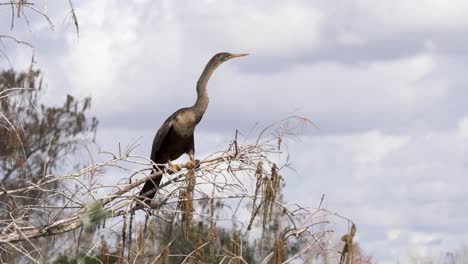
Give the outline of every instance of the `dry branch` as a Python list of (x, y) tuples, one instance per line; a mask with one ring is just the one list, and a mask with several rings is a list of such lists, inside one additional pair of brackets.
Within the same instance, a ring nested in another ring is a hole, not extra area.
[[(204, 255), (198, 251), (209, 247), (211, 260), (215, 258), (215, 223), (223, 219), (215, 215), (215, 201), (224, 203), (227, 209), (237, 204), (234, 215), (241, 203), (253, 211), (247, 219), (236, 220), (246, 233), (248, 228), (260, 226), (261, 230), (271, 223), (274, 217), (284, 217), (284, 231), (275, 235), (275, 246), (266, 255), (263, 262), (267, 263), (272, 258), (277, 262), (287, 263), (315, 249), (319, 252), (327, 250), (322, 241), (323, 237), (328, 234), (329, 230), (316, 231), (316, 226), (325, 225), (329, 222), (321, 220), (323, 215), (340, 217), (321, 208), (309, 209), (294, 204), (290, 205), (283, 202), (277, 194), (280, 190), (281, 168), (286, 168), (289, 164), (278, 164), (271, 156), (281, 154), (277, 143), (292, 132), (291, 125), (294, 118), (287, 120), (288, 126), (277, 125), (263, 131), (253, 144), (239, 144), (237, 137), (225, 150), (214, 153), (200, 162), (200, 166), (196, 168), (185, 168), (181, 171), (156, 172), (151, 175), (145, 175), (153, 165), (147, 158), (130, 154), (137, 144), (132, 144), (105, 162), (95, 163), (72, 174), (57, 176), (49, 175), (41, 181), (11, 190), (5, 188), (1, 189), (0, 198), (8, 198), (12, 201), (20, 199), (24, 193), (35, 191), (45, 193), (44, 198), (35, 205), (10, 207), (8, 214), (0, 213), (0, 246), (30, 240), (36, 238), (62, 234), (82, 227), (92, 233), (104, 221), (114, 218), (119, 222), (103, 229), (117, 235), (119, 262), (131, 262), (132, 258), (144, 259), (144, 244), (150, 239), (139, 233), (137, 243), (126, 245), (125, 239), (130, 239), (131, 235), (127, 221), (122, 222), (121, 217), (127, 219), (138, 210), (164, 217), (165, 213), (183, 218), (184, 214), (191, 213), (184, 226), (188, 235), (191, 231), (193, 219), (208, 219), (209, 226), (208, 239), (199, 242), (195, 250), (184, 255), (184, 262)], [(149, 205), (140, 203), (137, 197), (141, 185), (148, 180), (152, 180), (162, 175), (165, 179), (157, 192), (155, 201)], [(222, 262), (247, 263), (243, 258), (242, 241), (236, 237), (232, 252), (225, 252)], [(96, 180), (98, 175), (104, 175), (108, 169), (123, 171), (126, 176), (124, 180), (107, 186)], [(291, 241), (301, 239), (305, 242), (297, 253), (287, 256), (283, 253), (291, 248)], [(47, 222), (35, 221), (28, 218), (33, 211)], [(198, 204), (204, 201), (209, 204), (206, 213), (201, 212)], [(102, 240), (98, 239), (90, 250), (102, 248)], [(45, 207), (41, 206), (55, 200), (57, 205)], [(180, 191), (191, 192), (185, 197), (179, 197)], [(183, 207), (177, 206), (188, 202), (192, 205)], [(49, 189), (50, 183), (55, 183), (55, 187)], [(108, 241), (105, 247), (110, 247)]]

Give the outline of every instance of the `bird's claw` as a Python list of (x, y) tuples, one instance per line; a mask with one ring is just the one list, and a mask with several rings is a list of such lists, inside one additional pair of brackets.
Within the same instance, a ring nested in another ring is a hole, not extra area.
[(173, 164), (172, 168), (176, 171), (178, 171), (182, 170), (182, 166), (179, 164)]
[(200, 160), (196, 159), (195, 160), (191, 160), (187, 162), (185, 166), (186, 166), (187, 169), (192, 169), (201, 167), (200, 166)]
[(173, 169), (174, 171), (178, 171), (182, 170), (182, 166), (179, 164), (174, 164), (170, 162), (169, 163), (169, 167)]
[(195, 166), (195, 163), (192, 161), (187, 161), (185, 165), (186, 168), (190, 170), (191, 168), (192, 170)]

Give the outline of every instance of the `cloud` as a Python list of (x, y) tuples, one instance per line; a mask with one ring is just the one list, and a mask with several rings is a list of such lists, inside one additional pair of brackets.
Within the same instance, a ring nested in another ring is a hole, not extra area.
[(276, 1), (269, 3), (260, 1), (242, 5), (235, 1), (226, 1), (221, 4), (217, 2), (194, 3), (178, 5), (177, 12), (181, 19), (181, 25), (184, 32), (185, 40), (196, 46), (202, 50), (206, 50), (207, 42), (213, 47), (225, 47), (230, 50), (247, 52), (261, 56), (267, 56), (274, 54), (284, 57), (290, 56), (302, 51), (317, 48), (321, 39), (320, 29), (323, 16), (318, 9), (308, 8), (304, 1), (292, 1), (287, 3)]
[[(107, 151), (117, 147), (117, 142), (127, 143), (143, 135), (139, 154), (146, 155), (155, 132), (166, 117), (179, 108), (193, 104), (195, 96), (195, 83), (205, 64), (213, 54), (220, 51), (249, 52), (251, 56), (226, 62), (216, 71), (209, 83), (210, 105), (196, 133), (197, 155), (203, 156), (220, 147), (239, 129), (247, 134), (257, 122), (268, 124), (292, 114), (304, 115), (316, 123), (321, 129), (307, 129), (297, 142), (289, 142), (293, 165), (298, 173), (284, 172), (287, 177), (286, 198), (291, 201), (304, 201), (314, 206), (325, 192), (327, 207), (351, 218), (357, 223), (360, 243), (383, 263), (392, 263), (411, 248), (425, 251), (456, 246), (467, 238), (464, 226), (468, 204), (466, 191), (468, 120), (466, 77), (467, 68), (467, 3), (455, 0), (441, 1), (344, 1), (339, 5), (325, 1), (237, 1), (140, 1), (80, 1), (76, 7), (80, 23), (80, 40), (69, 25), (57, 23), (57, 33), (50, 32), (44, 23), (37, 26), (32, 34), (19, 27), (17, 33), (36, 44), (36, 55), (49, 85), (47, 97), (48, 102), (61, 102), (66, 93), (93, 97), (93, 112), (100, 120), (98, 139)], [(18, 49), (13, 57), (26, 64), (31, 59)], [(54, 21), (63, 20), (63, 14), (54, 6), (50, 11)]]
[[(453, 92), (450, 82), (457, 79), (444, 77), (439, 73), (452, 64), (431, 52), (420, 50), (405, 57), (398, 56), (375, 61), (364, 60), (358, 64), (350, 64), (331, 61), (298, 61), (292, 65), (290, 59), (305, 54), (317, 54), (327, 50), (327, 46), (335, 37), (323, 32), (332, 27), (330, 9), (321, 10), (301, 2), (292, 2), (284, 7), (278, 2), (267, 7), (261, 2), (240, 7), (230, 2), (223, 6), (210, 1), (194, 6), (189, 4), (181, 6), (163, 1), (159, 3), (139, 3), (123, 9), (109, 2), (87, 3), (78, 9), (82, 16), (93, 18), (82, 22), (82, 33), (79, 46), (73, 33), (68, 36), (69, 54), (60, 63), (62, 71), (71, 70), (74, 75), (67, 75), (70, 91), (81, 96), (93, 95), (96, 111), (110, 119), (129, 117), (132, 126), (149, 126), (162, 121), (172, 111), (165, 111), (193, 104), (195, 82), (205, 63), (214, 52), (225, 49), (244, 51), (243, 45), (254, 49), (250, 57), (228, 62), (218, 70), (209, 85), (212, 101), (205, 119), (215, 125), (206, 129), (231, 129), (239, 127), (231, 124), (248, 123), (241, 127), (248, 127), (259, 121), (277, 119), (289, 114), (301, 113), (311, 118), (322, 127), (332, 131), (366, 129), (374, 127), (403, 128), (409, 126), (416, 118), (422, 126), (431, 121), (431, 114), (447, 111), (441, 105), (458, 97), (459, 91)], [(269, 24), (270, 20), (281, 21), (283, 27), (291, 31), (294, 37), (289, 37), (277, 31), (265, 30), (265, 37), (259, 37), (254, 33), (262, 32), (256, 25)], [(380, 54), (387, 54), (386, 46), (378, 47), (372, 41), (363, 46), (364, 51), (371, 45)], [(261, 72), (272, 65), (284, 68), (279, 72)], [(452, 121), (460, 116), (458, 112), (444, 113)], [(287, 18), (299, 12), (298, 22)], [(118, 96), (125, 98), (125, 102), (116, 103)], [(375, 7), (368, 16), (378, 11), (382, 7)], [(209, 111), (222, 107), (229, 111)], [(354, 54), (353, 50), (344, 50), (350, 54)], [(337, 55), (346, 58), (346, 53)], [(441, 117), (436, 122), (445, 122)], [(296, 27), (296, 23), (307, 26)], [(288, 99), (283, 101), (285, 92)], [(350, 36), (355, 33), (345, 33)], [(284, 57), (284, 61), (277, 60)]]
[[(299, 112), (309, 117), (323, 129), (328, 132), (362, 129), (403, 127), (417, 117), (423, 122), (428, 118), (422, 115), (430, 111), (450, 92), (443, 82), (425, 81), (438, 66), (436, 60), (430, 55), (418, 55), (407, 59), (351, 66), (333, 63), (318, 63), (293, 67), (283, 72), (272, 75), (256, 74), (247, 74), (240, 78), (237, 73), (224, 68), (217, 76), (223, 80), (229, 80), (218, 85), (218, 77), (210, 83), (210, 87), (217, 86), (224, 86), (220, 88), (209, 88), (212, 99), (210, 107), (215, 108), (222, 107), (230, 111), (222, 112), (216, 112), (219, 120), (233, 120), (240, 122), (239, 118), (253, 122), (277, 115), (285, 115), (295, 112)], [(218, 126), (219, 122), (210, 122)], [(213, 114), (208, 112), (209, 118)], [(253, 55), (250, 59), (256, 60)], [(240, 60), (238, 64), (243, 65)]]
[[(361, 133), (302, 137), (300, 141), (291, 143), (293, 166), (302, 173), (299, 175), (289, 174), (285, 182), (292, 186), (286, 197), (299, 200), (303, 197), (311, 197), (311, 193), (326, 194), (328, 208), (350, 217), (359, 226), (359, 242), (378, 256), (386, 256), (387, 247), (376, 246), (372, 241), (379, 240), (383, 244), (392, 245), (401, 252), (407, 249), (416, 247), (427, 252), (436, 252), (442, 248), (453, 247), (464, 241), (456, 234), (464, 231), (468, 196), (464, 188), (467, 164), (465, 128), (466, 118), (462, 118), (454, 129), (442, 131), (402, 135), (393, 133), (384, 133), (380, 131), (370, 131)], [(377, 235), (383, 230), (387, 230), (387, 235)]]

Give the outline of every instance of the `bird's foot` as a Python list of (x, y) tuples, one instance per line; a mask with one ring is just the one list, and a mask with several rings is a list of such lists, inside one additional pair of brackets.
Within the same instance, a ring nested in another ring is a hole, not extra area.
[(169, 167), (173, 169), (174, 171), (178, 171), (182, 170), (182, 166), (179, 164), (174, 164), (170, 162), (168, 162)]
[(199, 160), (197, 163), (197, 160), (191, 161), (193, 160), (191, 160), (187, 162), (185, 166), (186, 166), (186, 168), (190, 170), (191, 169), (197, 168), (197, 166), (199, 162)]
[(192, 170), (195, 166), (195, 165), (193, 161), (187, 161), (185, 165), (186, 168), (190, 170), (191, 168)]
[(196, 159), (197, 160), (189, 160), (185, 165), (186, 168), (190, 170), (191, 169), (195, 168), (199, 168), (200, 166), (200, 160)]

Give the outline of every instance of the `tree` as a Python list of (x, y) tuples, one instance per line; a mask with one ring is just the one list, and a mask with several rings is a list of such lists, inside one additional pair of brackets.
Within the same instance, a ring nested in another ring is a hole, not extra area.
[[(25, 22), (29, 30), (31, 31), (30, 16), (38, 16), (48, 23), (49, 28), (54, 31), (54, 23), (46, 12), (47, 8), (47, 4), (43, 2), (39, 1), (31, 0), (29, 1), (19, 0), (17, 1), (9, 1), (0, 3), (0, 8), (7, 8), (11, 9), (11, 17), (5, 17), (5, 21), (10, 22), (10, 30), (13, 31), (17, 21), (23, 19)], [(77, 16), (74, 9), (73, 0), (68, 0), (68, 8), (67, 12), (66, 19), (72, 24), (76, 31), (77, 37), (79, 37), (79, 25)], [(5, 40), (12, 41), (17, 44), (21, 44), (27, 46), (32, 49), (35, 47), (32, 44), (25, 41), (17, 38), (13, 35), (9, 34), (3, 34), (0, 31), (0, 41)], [(3, 58), (9, 61), (7, 54), (0, 48), (0, 60), (3, 56)]]
[(90, 109), (91, 98), (86, 98), (82, 101), (78, 101), (73, 96), (68, 95), (62, 107), (49, 107), (39, 103), (42, 90), (42, 82), (39, 71), (22, 72), (18, 73), (12, 70), (0, 72), (1, 115), (0, 124), (0, 172), (2, 183), (7, 185), (10, 179), (28, 179), (34, 181), (52, 174), (59, 164), (59, 160), (74, 152), (79, 144), (84, 143), (93, 138), (97, 127), (97, 119), (93, 117), (89, 121), (85, 112)]
[[(322, 214), (340, 217), (321, 208), (306, 208), (297, 204), (288, 204), (281, 199), (279, 173), (288, 166), (289, 157), (275, 160), (272, 156), (286, 155), (281, 147), (285, 142), (286, 137), (308, 122), (304, 118), (292, 117), (267, 127), (253, 141), (248, 138), (240, 140), (237, 133), (231, 144), (221, 151), (217, 151), (202, 161), (199, 167), (167, 172), (157, 194), (157, 201), (150, 205), (138, 205), (139, 186), (148, 180), (161, 176), (161, 171), (148, 176), (153, 165), (148, 158), (132, 154), (137, 144), (131, 144), (126, 148), (110, 155), (103, 163), (91, 162), (88, 166), (67, 171), (59, 170), (60, 166), (71, 168), (62, 158), (74, 151), (82, 139), (95, 134), (97, 121), (84, 117), (91, 100), (78, 101), (69, 95), (63, 107), (53, 108), (38, 105), (38, 96), (42, 86), (37, 72), (30, 70), (26, 73), (5, 73), (4, 90), (0, 91), (2, 126), (1, 136), (6, 144), (0, 155), (4, 187), (0, 195), (3, 208), (0, 221), (0, 260), (40, 263), (52, 260), (38, 245), (37, 239), (62, 242), (58, 251), (69, 253), (59, 257), (56, 263), (137, 263), (145, 260), (152, 263), (231, 263), (236, 264), (258, 262), (279, 264), (296, 260), (307, 254), (320, 254), (328, 250), (321, 245), (329, 230), (325, 228), (316, 230), (317, 225), (327, 225), (316, 220)], [(24, 10), (38, 10), (31, 1), (13, 1), (8, 5), (12, 10), (12, 20), (25, 16)], [(106, 168), (120, 169), (127, 175), (123, 180), (107, 183), (96, 181), (95, 176), (109, 173)], [(78, 21), (70, 1), (70, 16), (78, 34)], [(0, 38), (32, 46), (14, 37), (0, 34)], [(238, 208), (244, 208), (244, 214), (237, 215)], [(50, 23), (50, 19), (44, 13), (38, 12)], [(142, 225), (141, 210), (146, 218)], [(63, 238), (62, 233), (74, 234)], [(32, 215), (40, 216), (31, 220)]]
[[(77, 148), (93, 140), (98, 123), (96, 118), (87, 117), (91, 102), (90, 97), (80, 101), (68, 94), (63, 105), (59, 107), (43, 105), (40, 101), (43, 86), (40, 71), (31, 69), (26, 72), (18, 72), (11, 70), (0, 71), (0, 182), (2, 190), (0, 194), (0, 228), (15, 230), (12, 225), (24, 226), (30, 223), (47, 223), (50, 219), (44, 208), (58, 205), (65, 200), (67, 195), (61, 192), (66, 187), (54, 180), (60, 168), (68, 170), (78, 165), (72, 157)], [(41, 188), (30, 188), (39, 184)], [(26, 251), (31, 247), (25, 246)], [(4, 260), (3, 253), (0, 258)]]
[[(132, 144), (116, 153), (110, 153), (110, 158), (101, 163), (94, 163), (73, 173), (57, 175), (49, 182), (45, 181), (22, 187), (31, 190), (40, 190), (52, 182), (63, 187), (53, 191), (64, 197), (61, 206), (41, 208), (41, 213), (50, 220), (42, 223), (24, 222), (21, 216), (15, 215), (4, 222), (18, 227), (11, 229), (6, 226), (0, 227), (0, 241), (11, 244), (23, 241), (33, 248), (17, 247), (10, 250), (23, 257), (41, 261), (48, 261), (31, 240), (55, 235), (60, 240), (60, 234), (83, 229), (68, 239), (69, 250), (74, 249), (79, 257), (91, 257), (101, 254), (99, 249), (105, 248), (104, 252), (113, 252), (119, 263), (127, 263), (139, 258), (153, 262), (164, 260), (185, 263), (209, 260), (216, 262), (246, 263), (251, 257), (260, 262), (276, 264), (297, 259), (306, 254), (320, 254), (328, 249), (321, 246), (329, 230), (316, 227), (328, 223), (317, 221), (323, 213), (332, 217), (342, 218), (320, 207), (308, 209), (297, 204), (289, 204), (282, 201), (280, 191), (281, 171), (287, 168), (289, 159), (279, 158), (287, 163), (279, 163), (272, 157), (281, 155), (281, 145), (288, 141), (286, 136), (292, 134), (307, 121), (301, 118), (291, 117), (266, 128), (252, 141), (235, 137), (225, 150), (216, 152), (204, 159), (198, 168), (186, 168), (181, 171), (168, 170), (158, 192), (154, 204), (140, 206), (137, 197), (141, 185), (148, 180), (160, 176), (161, 172), (147, 174), (153, 165), (148, 158), (131, 154), (137, 143)], [(109, 173), (106, 168), (120, 169), (129, 176), (122, 182), (105, 183), (92, 180), (96, 175)], [(164, 226), (173, 230), (169, 239), (160, 236)], [(271, 242), (261, 244), (262, 251), (257, 250), (254, 241), (260, 239)], [(134, 210), (143, 211), (148, 219), (146, 224), (141, 225), (141, 215)], [(26, 206), (21, 209), (26, 214), (36, 209), (32, 206)], [(18, 193), (18, 189), (8, 189), (5, 194), (12, 196)], [(54, 200), (53, 196), (47, 196), (40, 202), (46, 204)], [(262, 230), (268, 230), (272, 234), (261, 237)], [(256, 253), (248, 253), (251, 246), (255, 246)], [(151, 215), (167, 223), (159, 224)], [(219, 230), (231, 230), (224, 234)], [(181, 252), (181, 248), (174, 245), (184, 245)]]

